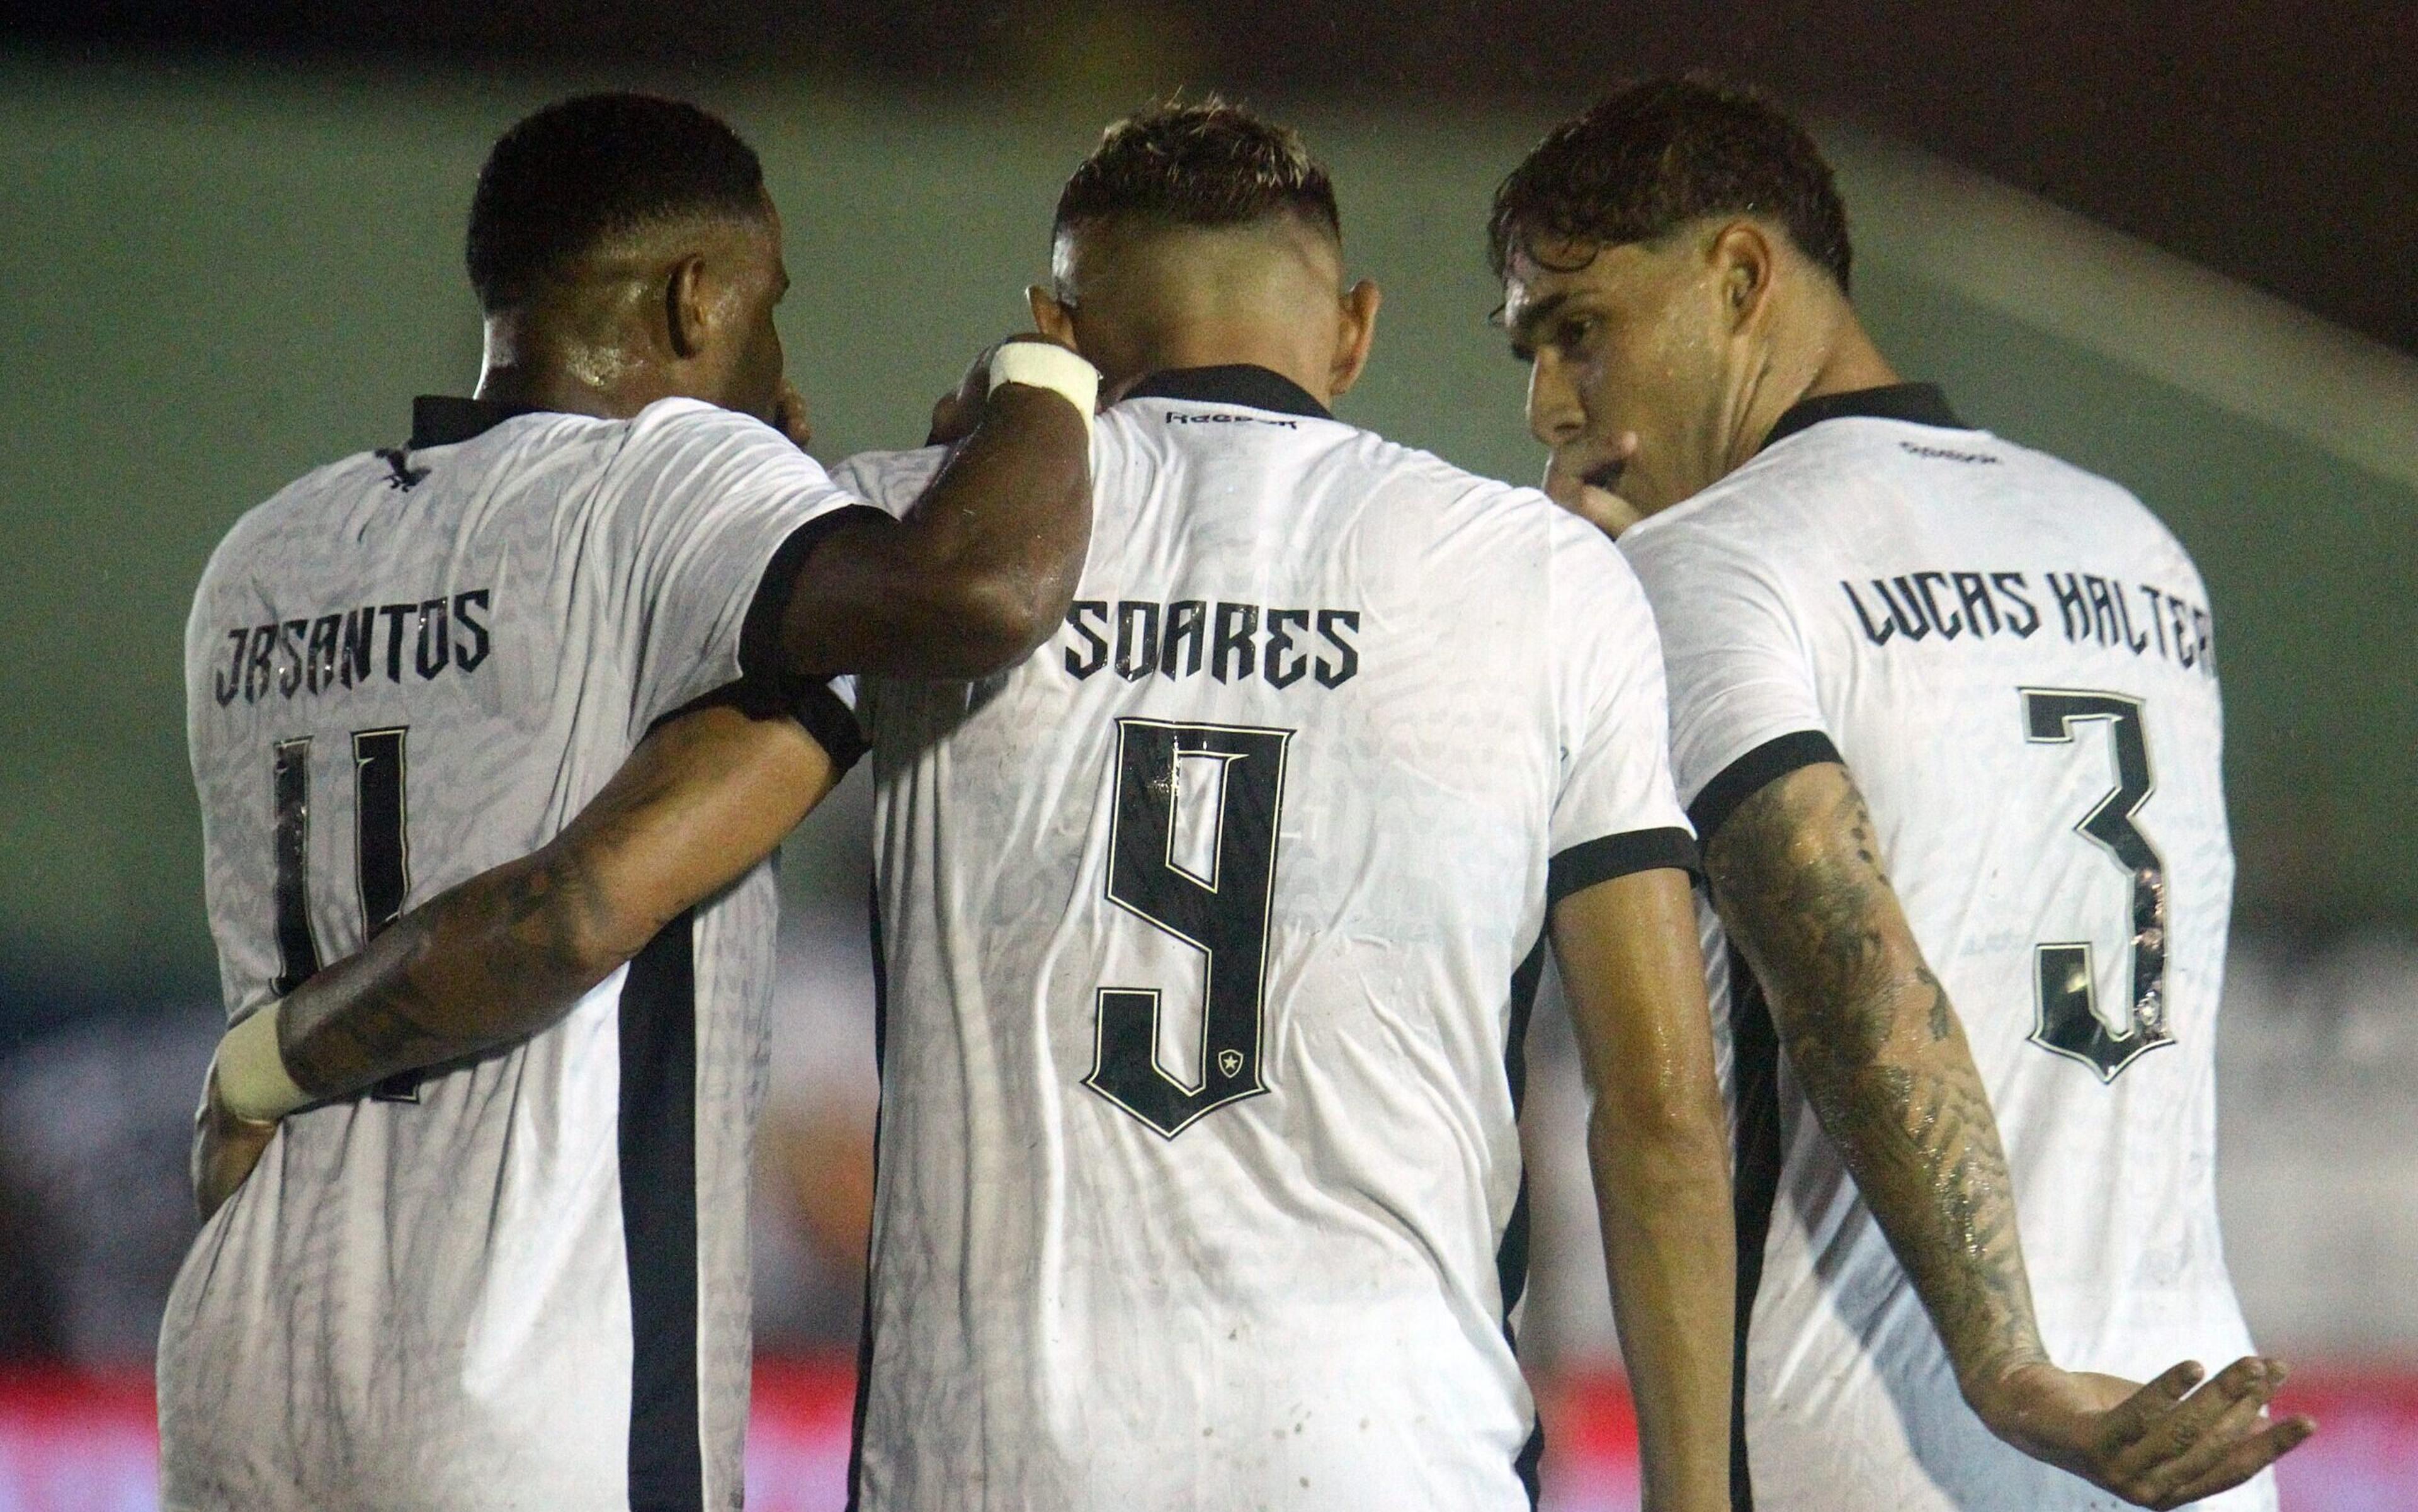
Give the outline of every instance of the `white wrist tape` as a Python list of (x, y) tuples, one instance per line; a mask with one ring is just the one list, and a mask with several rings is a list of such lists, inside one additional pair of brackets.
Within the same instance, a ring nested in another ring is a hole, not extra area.
[(221, 1103), (238, 1117), (260, 1122), (273, 1122), (311, 1102), (311, 1098), (293, 1079), (283, 1060), (277, 1037), (283, 1004), (281, 1000), (254, 1013), (233, 1026), (223, 1036), (215, 1060)]
[(1052, 343), (1021, 341), (1005, 343), (994, 351), (988, 364), (988, 389), (994, 390), (1002, 383), (1017, 383), (1050, 389), (1068, 399), (1081, 414), (1089, 435), (1093, 425), (1100, 381), (1098, 371), (1079, 355)]

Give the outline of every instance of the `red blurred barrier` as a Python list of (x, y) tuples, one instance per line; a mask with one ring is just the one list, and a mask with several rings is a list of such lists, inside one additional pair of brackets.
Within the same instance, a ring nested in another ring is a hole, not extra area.
[[(0, 1369), (0, 1512), (152, 1512), (156, 1505), (157, 1443), (150, 1381), (145, 1373), (79, 1374), (50, 1370)], [(2317, 1415), (2321, 1432), (2283, 1466), (2286, 1512), (2418, 1512), (2418, 1375), (2313, 1372), (2286, 1392), (2286, 1406)], [(759, 1361), (748, 1455), (749, 1512), (830, 1512), (843, 1504), (853, 1396), (849, 1367), (841, 1362)], [(1539, 1390), (1548, 1434), (1545, 1512), (1607, 1512), (1636, 1507), (1635, 1423), (1627, 1393), (1617, 1377), (1567, 1379)]]

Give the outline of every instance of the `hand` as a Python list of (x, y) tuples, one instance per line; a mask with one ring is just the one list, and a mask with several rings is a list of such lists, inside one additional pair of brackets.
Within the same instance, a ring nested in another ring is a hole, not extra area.
[(957, 388), (943, 395), (934, 405), (925, 445), (951, 445), (967, 437), (978, 425), (989, 392), (989, 367), (992, 357), (1000, 347), (1014, 342), (1033, 342), (1058, 344), (1049, 337), (1033, 331), (1014, 334), (982, 350)]
[(1584, 456), (1570, 450), (1556, 450), (1550, 460), (1542, 486), (1545, 493), (1565, 509), (1589, 521), (1615, 538), (1644, 517), (1643, 512), (1614, 491), (1621, 470), (1636, 452), (1641, 442), (1635, 432), (1623, 433), (1610, 459)]
[(773, 422), (775, 427), (802, 451), (809, 449), (812, 438), (812, 432), (804, 397), (792, 381), (784, 378), (776, 398)]
[(196, 1127), (191, 1171), (200, 1217), (206, 1224), (256, 1167), (278, 1126), (275, 1122), (262, 1122), (239, 1117), (225, 1108), (220, 1098), (217, 1071), (214, 1063), (207, 1079), (204, 1098), (196, 1115)]
[(2263, 1410), (2288, 1372), (2278, 1361), (2252, 1355), (2236, 1362), (2196, 1392), (2204, 1371), (2196, 1362), (2180, 1363), (2145, 1386), (2109, 1375), (2063, 1371), (2044, 1362), (2018, 1366), (1972, 1396), (1975, 1409), (1995, 1434), (2025, 1453), (2085, 1479), (2139, 1506), (2171, 1509), (2215, 1494), (2248, 1479), (2310, 1437), (2317, 1425), (2303, 1414), (2271, 1422)]

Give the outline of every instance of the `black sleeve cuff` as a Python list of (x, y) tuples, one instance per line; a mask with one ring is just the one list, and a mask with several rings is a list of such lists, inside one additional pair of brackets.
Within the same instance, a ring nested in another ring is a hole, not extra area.
[(1548, 908), (1571, 894), (1607, 880), (1646, 870), (1673, 867), (1696, 876), (1700, 872), (1696, 843), (1683, 828), (1668, 827), (1624, 832), (1582, 843), (1553, 855), (1548, 866)]
[(782, 622), (797, 579), (813, 551), (839, 528), (869, 519), (890, 520), (890, 515), (869, 505), (848, 505), (818, 516), (794, 530), (777, 548), (767, 564), (742, 626), (739, 651), (740, 668), (750, 677), (781, 677), (785, 671), (780, 655)]
[(1705, 786), (1689, 810), (1700, 844), (1708, 846), (1714, 834), (1748, 799), (1774, 781), (1806, 766), (1827, 763), (1844, 764), (1843, 757), (1830, 739), (1819, 731), (1798, 731), (1770, 740), (1740, 756)]
[(755, 720), (788, 718), (795, 720), (823, 749), (840, 773), (846, 773), (868, 752), (869, 744), (852, 710), (820, 679), (800, 678), (784, 680), (769, 678), (743, 677), (681, 706), (655, 722), (650, 732), (687, 714), (711, 707), (729, 707)]

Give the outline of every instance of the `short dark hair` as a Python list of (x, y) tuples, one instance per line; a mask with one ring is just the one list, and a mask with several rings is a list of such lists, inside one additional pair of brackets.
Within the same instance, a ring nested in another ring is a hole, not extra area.
[(1339, 219), (1329, 174), (1309, 153), (1298, 134), (1212, 96), (1195, 104), (1169, 100), (1109, 125), (1095, 149), (1079, 165), (1062, 191), (1053, 221), (1053, 236), (1074, 226), (1128, 218), (1168, 225), (1212, 228), (1244, 224), (1289, 212), (1340, 237)]
[(727, 123), (692, 103), (631, 92), (576, 97), (546, 107), (516, 123), (495, 144), (480, 175), (470, 208), (466, 249), (468, 274), (483, 309), (492, 312), (524, 303), (544, 281), (608, 236), (653, 222), (693, 215), (753, 216), (760, 212), (763, 177), (758, 155)]
[(1796, 122), (1760, 94), (1697, 77), (1660, 78), (1630, 85), (1553, 130), (1497, 188), (1490, 220), (1490, 258), (1498, 279), (1504, 275), (1515, 252), (1531, 251), (1539, 237), (1608, 247), (1653, 240), (1689, 221), (1716, 215), (1753, 215), (1778, 222), (1801, 252), (1829, 271), (1844, 293), (1849, 286), (1852, 255), (1844, 211), (1830, 168), (1810, 137)]

